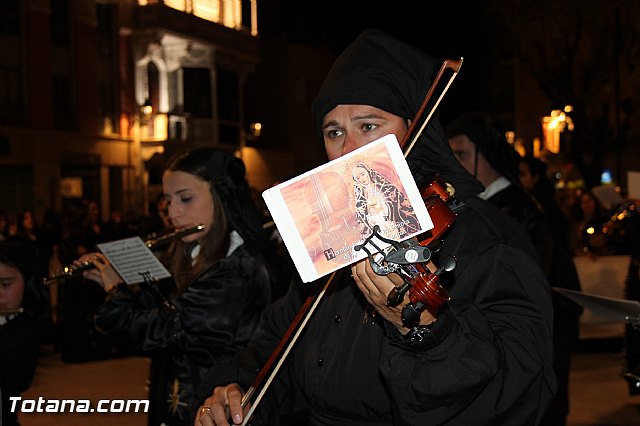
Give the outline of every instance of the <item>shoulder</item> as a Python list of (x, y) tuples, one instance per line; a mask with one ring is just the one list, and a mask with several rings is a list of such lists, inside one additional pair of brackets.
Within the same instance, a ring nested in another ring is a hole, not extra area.
[(464, 251), (470, 250), (481, 251), (501, 243), (533, 255), (533, 250), (528, 237), (524, 230), (514, 219), (491, 203), (476, 197), (471, 197), (466, 200), (464, 209), (456, 216), (451, 235), (446, 241), (452, 240)]
[(462, 292), (468, 295), (478, 291), (487, 292), (509, 289), (528, 293), (535, 290), (525, 290), (522, 286), (538, 289), (544, 294), (548, 286), (538, 261), (536, 252), (529, 238), (521, 226), (511, 218), (484, 200), (470, 198), (462, 212), (457, 216), (450, 236), (445, 240), (444, 253), (454, 256), (457, 260), (457, 265), (453, 272), (452, 277), (460, 286), (453, 285), (457, 293)]
[(270, 281), (270, 276), (268, 272), (267, 262), (261, 256), (251, 252), (246, 244), (242, 244), (227, 256), (213, 264), (202, 273), (196, 282), (227, 279), (228, 280), (240, 280), (247, 283), (254, 283), (265, 284)]

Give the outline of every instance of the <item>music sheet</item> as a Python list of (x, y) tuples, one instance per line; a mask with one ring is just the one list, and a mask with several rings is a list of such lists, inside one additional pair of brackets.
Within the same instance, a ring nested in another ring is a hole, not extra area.
[(590, 310), (596, 315), (602, 316), (609, 319), (627, 322), (640, 321), (640, 303), (636, 301), (601, 296), (583, 292), (556, 287), (552, 287), (553, 290), (570, 298), (583, 307)]
[(124, 239), (100, 244), (97, 245), (100, 250), (107, 258), (125, 282), (130, 285), (144, 282), (146, 279), (151, 282), (170, 277), (170, 273), (139, 237), (132, 237)]

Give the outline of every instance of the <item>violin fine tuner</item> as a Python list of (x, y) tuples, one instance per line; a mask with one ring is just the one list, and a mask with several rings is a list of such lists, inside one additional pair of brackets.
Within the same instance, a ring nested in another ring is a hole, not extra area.
[[(402, 285), (391, 290), (387, 297), (387, 305), (391, 307), (398, 306), (404, 299), (408, 291), (410, 302), (402, 308), (402, 322), (406, 327), (411, 328), (418, 324), (422, 312), (427, 308), (434, 316), (450, 298), (447, 292), (439, 283), (439, 277), (442, 273), (453, 270), (457, 264), (454, 256), (442, 256), (439, 262), (440, 264), (435, 272), (431, 272), (425, 265), (432, 260), (432, 254), (440, 250), (442, 246), (442, 241), (438, 240), (430, 242), (431, 248), (417, 244), (411, 244), (404, 248), (402, 244), (379, 235), (379, 226), (374, 226), (372, 233), (363, 243), (354, 247), (355, 251), (364, 249), (374, 272), (380, 275), (387, 275), (392, 272), (398, 273), (404, 281)], [(385, 253), (372, 241), (374, 237), (391, 245), (392, 251)], [(376, 260), (376, 256), (367, 248), (368, 244), (374, 247), (378, 254), (383, 255), (384, 263), (380, 260)]]

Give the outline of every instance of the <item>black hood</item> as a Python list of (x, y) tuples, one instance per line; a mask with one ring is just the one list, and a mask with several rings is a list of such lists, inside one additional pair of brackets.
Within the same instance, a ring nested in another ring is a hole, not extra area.
[(214, 148), (207, 147), (193, 149), (174, 157), (170, 162), (167, 169), (185, 171), (213, 184), (222, 202), (223, 208), (231, 228), (237, 231), (250, 249), (257, 248), (262, 251), (266, 249), (264, 238), (264, 232), (262, 228), (262, 220), (257, 210), (245, 175), (246, 171), (243, 161), (224, 151)]
[(489, 115), (479, 112), (469, 112), (457, 117), (446, 126), (445, 131), (447, 138), (463, 135), (467, 136), (475, 145), (478, 152), (481, 152), (489, 163), (497, 172), (506, 177), (512, 182), (519, 185), (518, 170), (520, 156), (507, 141), (505, 134), (500, 124)]
[[(317, 131), (321, 133), (323, 117), (335, 107), (344, 104), (370, 105), (406, 119), (412, 119), (420, 107), (435, 75), (443, 62), (421, 52), (381, 31), (369, 29), (364, 31), (337, 59), (325, 80), (312, 106), (312, 112)], [(418, 186), (423, 186), (431, 182), (433, 176), (436, 172), (455, 187), (457, 199), (463, 200), (482, 191), (484, 187), (462, 167), (454, 156), (445, 137), (438, 117), (434, 114), (427, 128), (411, 151), (407, 160)]]

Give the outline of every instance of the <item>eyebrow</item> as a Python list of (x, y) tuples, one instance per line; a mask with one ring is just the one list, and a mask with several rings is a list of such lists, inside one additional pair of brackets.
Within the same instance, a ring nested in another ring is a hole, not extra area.
[[(177, 190), (175, 192), (176, 195), (180, 195), (184, 193), (192, 190), (191, 188), (185, 188)], [(171, 194), (169, 193), (164, 192), (161, 194), (165, 197), (171, 197)]]
[[(353, 122), (370, 119), (384, 119), (384, 117), (374, 113), (371, 114), (361, 115), (353, 117), (350, 121)], [(323, 124), (322, 128), (325, 129), (325, 128), (338, 125), (337, 121), (333, 120)]]

